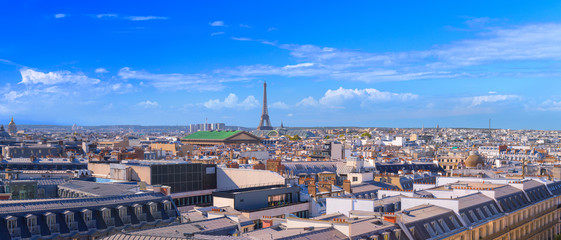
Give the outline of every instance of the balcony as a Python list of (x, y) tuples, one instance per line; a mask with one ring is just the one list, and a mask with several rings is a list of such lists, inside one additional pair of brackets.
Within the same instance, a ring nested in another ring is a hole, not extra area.
[(70, 232), (77, 231), (78, 229), (78, 224), (75, 222), (70, 222), (72, 223), (67, 223), (68, 228)]
[(10, 232), (10, 236), (13, 237), (19, 237), (21, 236), (21, 232), (20, 228), (15, 228), (10, 231), (8, 232)]
[(138, 220), (142, 222), (145, 222), (147, 219), (146, 213), (142, 213), (138, 215), (137, 216)]
[(131, 224), (131, 217), (127, 215), (128, 216), (124, 216), (120, 217), (122, 222), (123, 222), (124, 225)]
[(86, 222), (86, 225), (88, 229), (96, 228), (96, 225), (95, 220), (90, 220)]
[(49, 227), (49, 230), (51, 234), (59, 233), (60, 231), (60, 225), (58, 224), (53, 224), (53, 225)]
[(29, 229), (31, 235), (35, 235), (40, 234), (40, 230), (39, 226), (31, 226)]
[(155, 211), (157, 212), (153, 212), (152, 215), (154, 218), (154, 219), (159, 220), (157, 219), (162, 219), (162, 215), (160, 211)]
[(115, 226), (115, 222), (114, 218), (108, 218), (104, 219), (105, 222), (108, 227), (110, 227)]

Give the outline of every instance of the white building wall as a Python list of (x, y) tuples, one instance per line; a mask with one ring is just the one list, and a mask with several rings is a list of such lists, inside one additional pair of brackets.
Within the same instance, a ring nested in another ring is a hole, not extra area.
[(274, 185), (285, 184), (285, 178), (278, 173), (266, 170), (243, 169), (229, 168), (217, 168), (217, 187), (219, 190), (230, 189), (247, 188), (245, 187), (259, 186)]

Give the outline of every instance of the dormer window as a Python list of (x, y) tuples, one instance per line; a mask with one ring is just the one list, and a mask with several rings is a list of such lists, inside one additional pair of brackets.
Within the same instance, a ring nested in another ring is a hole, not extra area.
[(70, 211), (66, 211), (65, 210), (64, 215), (65, 222), (69, 229), (72, 229), (74, 225), (74, 213)]
[(157, 204), (153, 202), (149, 202), (151, 203), (148, 203), (151, 215), (152, 214), (155, 214), (153, 213), (157, 212)]
[(6, 224), (9, 234), (13, 236), (16, 235), (17, 229), (17, 218), (13, 216), (8, 216), (4, 219), (6, 220)]
[(85, 210), (82, 210), (83, 219), (86, 223), (86, 224), (90, 222), (92, 219), (92, 211), (88, 209), (83, 209)]
[(135, 214), (138, 218), (138, 216), (142, 215), (143, 212), (142, 207), (142, 206), (138, 204), (137, 203), (134, 207), (135, 211)]
[(164, 210), (167, 211), (171, 210), (171, 202), (167, 200), (165, 200), (164, 202), (163, 200)]
[(118, 209), (119, 217), (123, 219), (124, 218), (127, 216), (127, 207), (123, 206), (120, 206), (116, 209)]
[(45, 214), (46, 223), (48, 228), (51, 233), (55, 231), (56, 218), (55, 214), (49, 212)]
[(104, 220), (104, 221), (108, 221), (111, 217), (111, 210), (108, 208), (102, 208), (101, 210), (102, 212), (102, 216)]
[(35, 233), (36, 232), (37, 220), (36, 216), (32, 215), (33, 214), (29, 214), (26, 216), (26, 220), (27, 226), (28, 228), (31, 233)]

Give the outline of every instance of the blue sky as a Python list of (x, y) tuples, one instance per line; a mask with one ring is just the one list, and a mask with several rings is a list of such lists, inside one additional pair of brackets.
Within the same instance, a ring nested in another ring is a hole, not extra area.
[(263, 81), (268, 83), (269, 111), (273, 125), (302, 126), (352, 126), (429, 127), (487, 127), (489, 118), (499, 128), (560, 129), (561, 107), (561, 1), (472, 1), (468, 3), (373, 1), (334, 2), (207, 1), (198, 3), (190, 1), (13, 1), (0, 3), (0, 122), (7, 123), (12, 115), (19, 124), (65, 124), (96, 125), (113, 124), (180, 125), (210, 121), (255, 128), (260, 118)]

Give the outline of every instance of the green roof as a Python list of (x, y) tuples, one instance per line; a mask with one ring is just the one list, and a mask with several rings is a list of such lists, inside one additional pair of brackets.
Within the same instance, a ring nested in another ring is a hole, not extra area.
[(182, 138), (182, 139), (191, 140), (200, 140), (198, 139), (205, 140), (223, 140), (241, 132), (243, 132), (241, 130), (237, 130), (235, 131), (199, 131), (191, 134)]

